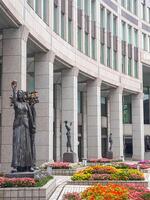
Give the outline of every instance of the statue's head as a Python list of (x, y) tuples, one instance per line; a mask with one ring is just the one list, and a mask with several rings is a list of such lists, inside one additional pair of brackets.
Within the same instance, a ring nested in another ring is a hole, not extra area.
[(64, 121), (65, 124), (69, 123), (67, 122), (69, 121)]
[(17, 97), (18, 101), (22, 102), (25, 101), (25, 94), (23, 90), (18, 90), (17, 93)]

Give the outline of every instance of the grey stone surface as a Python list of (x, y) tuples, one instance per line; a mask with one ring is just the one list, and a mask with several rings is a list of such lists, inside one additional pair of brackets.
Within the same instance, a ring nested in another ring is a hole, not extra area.
[(31, 178), (36, 178), (36, 177), (39, 173), (39, 171), (35, 171), (33, 172), (21, 172), (11, 173), (7, 173), (5, 176), (9, 178), (22, 178), (26, 177)]
[(63, 154), (63, 162), (69, 162), (73, 163), (77, 162), (77, 157), (76, 153), (72, 152), (67, 152)]
[(113, 152), (112, 151), (108, 151), (107, 154), (107, 158), (109, 159), (113, 159)]

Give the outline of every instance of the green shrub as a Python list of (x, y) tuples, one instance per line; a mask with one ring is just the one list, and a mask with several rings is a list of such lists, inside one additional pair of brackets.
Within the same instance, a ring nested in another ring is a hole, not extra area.
[(47, 182), (53, 178), (52, 176), (47, 176), (37, 181), (36, 182), (35, 187), (41, 187), (47, 183)]
[(150, 193), (146, 193), (142, 195), (141, 194), (141, 198), (144, 200), (150, 200)]

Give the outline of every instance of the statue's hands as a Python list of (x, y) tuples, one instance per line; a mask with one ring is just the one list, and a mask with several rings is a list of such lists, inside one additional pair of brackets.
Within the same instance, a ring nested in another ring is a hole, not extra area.
[(35, 134), (36, 132), (36, 128), (34, 126), (32, 129), (32, 134)]
[(18, 81), (14, 80), (11, 82), (11, 86), (14, 91), (17, 87), (17, 82)]

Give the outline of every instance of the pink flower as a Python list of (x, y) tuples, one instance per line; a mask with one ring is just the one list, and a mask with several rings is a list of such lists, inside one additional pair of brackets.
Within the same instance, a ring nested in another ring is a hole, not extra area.
[(52, 167), (54, 169), (69, 169), (70, 167), (69, 163), (65, 162), (56, 162), (48, 164), (48, 166)]

